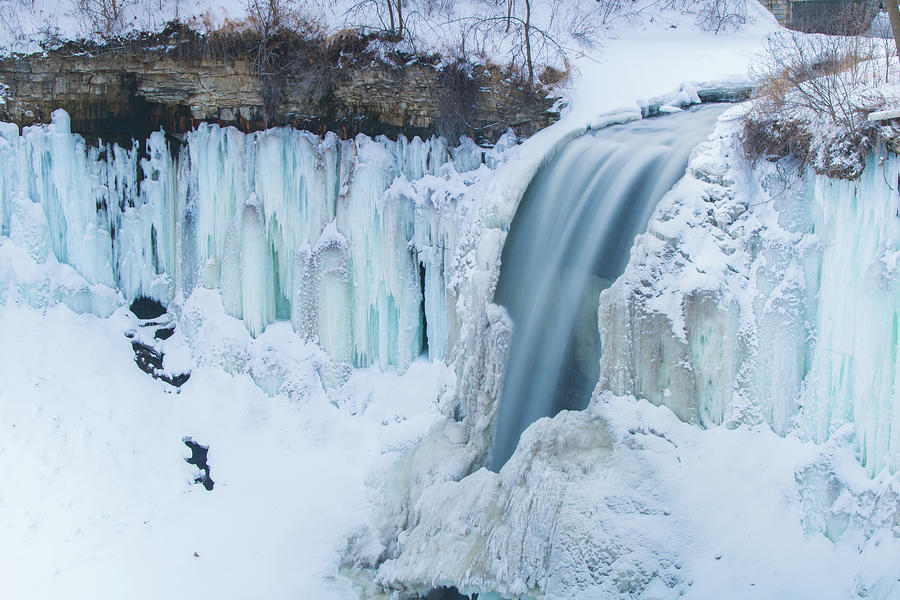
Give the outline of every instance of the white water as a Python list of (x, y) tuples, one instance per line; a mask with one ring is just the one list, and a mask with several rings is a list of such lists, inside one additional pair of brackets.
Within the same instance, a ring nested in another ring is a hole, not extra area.
[(709, 134), (723, 107), (707, 106), (670, 116), (610, 127), (572, 141), (538, 173), (525, 195), (514, 220), (503, 254), (501, 277), (495, 300), (507, 308), (515, 327), (489, 466), (496, 471), (508, 460), (525, 428), (536, 420), (563, 410), (585, 408), (599, 376), (600, 340), (596, 323), (599, 294), (624, 270), (635, 235), (643, 231), (658, 201), (683, 176), (691, 150)]

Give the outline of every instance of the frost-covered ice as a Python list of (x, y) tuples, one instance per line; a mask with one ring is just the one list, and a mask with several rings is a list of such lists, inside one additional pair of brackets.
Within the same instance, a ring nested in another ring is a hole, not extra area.
[[(796, 482), (797, 474), (833, 463), (829, 449), (779, 436), (763, 426), (703, 431), (679, 421), (669, 409), (600, 392), (584, 412), (563, 411), (556, 418), (539, 420), (524, 433), (518, 449), (499, 474), (482, 469), (459, 481), (446, 481), (429, 486), (411, 507), (410, 524), (393, 556), (380, 565), (375, 579), (388, 587), (414, 591), (455, 584), (468, 593), (490, 590), (506, 598), (545, 598), (549, 600), (609, 598), (812, 598), (840, 600), (858, 595), (888, 599), (897, 594), (896, 560), (900, 542), (883, 523), (870, 538), (860, 529), (835, 544), (804, 522), (804, 512), (815, 498)], [(854, 480), (862, 497), (890, 499), (896, 512), (896, 482), (860, 483), (858, 466), (851, 458), (814, 482), (829, 481), (837, 489)], [(844, 502), (852, 507), (857, 498), (844, 490)]]
[(422, 353), (441, 360), (454, 335), (447, 279), (454, 261), (456, 200), (467, 185), (465, 172), (480, 170), (469, 179), (484, 176), (484, 151), (471, 144), (449, 149), (442, 139), (392, 141), (361, 136), (350, 142), (284, 128), (246, 135), (232, 128), (204, 125), (186, 135), (183, 150), (173, 155), (162, 132), (152, 134), (145, 147), (88, 147), (80, 137), (70, 133), (68, 115), (57, 110), (51, 125), (26, 128), (21, 135), (9, 124), (0, 131), (3, 187), (0, 197), (0, 229), (41, 262), (51, 257), (74, 268), (88, 283), (119, 290), (127, 301), (143, 295), (167, 304), (202, 287), (219, 290), (227, 313), (243, 320), (253, 337), (277, 320), (289, 321), (304, 339), (317, 342), (336, 360), (357, 365), (405, 366)]
[(894, 156), (880, 162), (873, 158), (859, 182), (841, 182), (808, 173), (802, 176), (765, 164), (749, 172), (739, 157), (734, 129), (743, 109), (735, 109), (713, 140), (703, 145), (692, 163), (692, 173), (660, 206), (646, 233), (636, 241), (629, 270), (601, 299), (600, 328), (604, 343), (601, 384), (616, 393), (630, 393), (670, 407), (681, 419), (707, 426), (765, 421), (780, 435), (793, 434), (823, 443), (846, 424), (852, 424), (861, 463), (874, 475), (885, 469), (895, 474), (900, 468), (897, 440), (898, 391), (892, 375), (898, 367), (896, 258), (898, 244), (896, 190), (887, 182), (897, 182), (900, 163)]

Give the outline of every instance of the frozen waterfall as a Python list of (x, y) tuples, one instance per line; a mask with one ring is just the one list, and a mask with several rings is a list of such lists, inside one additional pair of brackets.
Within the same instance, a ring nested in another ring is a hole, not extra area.
[(497, 471), (512, 454), (524, 429), (541, 417), (554, 415), (561, 410), (585, 408), (599, 376), (600, 341), (597, 323), (599, 293), (623, 272), (635, 236), (644, 229), (657, 203), (684, 173), (691, 150), (709, 134), (723, 106), (703, 106), (679, 114), (605, 128), (573, 140), (540, 170), (524, 195), (503, 252), (501, 277), (494, 300), (506, 307), (515, 326), (489, 466)]
[(36, 261), (55, 260), (72, 266), (88, 283), (119, 290), (125, 302), (143, 296), (169, 303), (201, 286), (219, 290), (226, 312), (242, 320), (254, 337), (275, 320), (289, 321), (300, 336), (321, 345), (334, 359), (358, 365), (405, 366), (422, 352), (441, 360), (452, 340), (452, 308), (446, 280), (453, 257), (455, 199), (435, 182), (482, 166), (484, 151), (469, 142), (450, 149), (442, 139), (414, 140), (360, 137), (346, 142), (284, 127), (245, 135), (235, 129), (203, 124), (177, 142), (160, 131), (126, 149), (113, 145), (90, 146), (79, 136), (71, 133), (68, 114), (56, 110), (52, 124), (26, 128), (21, 134), (14, 125), (0, 123), (0, 233), (33, 250)]

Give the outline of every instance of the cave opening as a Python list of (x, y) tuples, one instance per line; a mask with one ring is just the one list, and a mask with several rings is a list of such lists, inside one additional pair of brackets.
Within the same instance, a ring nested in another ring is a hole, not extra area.
[(157, 300), (143, 296), (139, 296), (133, 300), (129, 308), (132, 313), (137, 317), (142, 320), (158, 318), (165, 314), (167, 310), (165, 306)]
[(424, 596), (424, 600), (477, 600), (480, 594), (476, 593), (469, 596), (463, 594), (455, 587), (440, 587), (433, 590)]

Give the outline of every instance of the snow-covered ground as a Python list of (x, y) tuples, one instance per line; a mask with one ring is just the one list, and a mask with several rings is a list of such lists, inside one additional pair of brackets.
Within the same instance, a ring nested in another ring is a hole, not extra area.
[[(129, 323), (124, 308), (108, 319), (75, 314), (61, 304), (43, 311), (11, 303), (0, 309), (0, 482), (0, 572), (4, 599), (159, 598), (174, 596), (202, 598), (355, 598), (346, 581), (335, 577), (348, 532), (367, 521), (367, 478), (422, 436), (433, 422), (444, 369), (440, 363), (415, 362), (404, 375), (369, 369), (356, 371), (348, 382), (329, 396), (311, 381), (308, 393), (293, 402), (285, 395), (269, 397), (246, 375), (233, 375), (212, 367), (198, 367), (179, 392), (137, 370), (125, 331)], [(187, 436), (208, 447), (212, 492), (193, 482), (199, 470), (183, 460), (191, 454), (181, 440)]]

